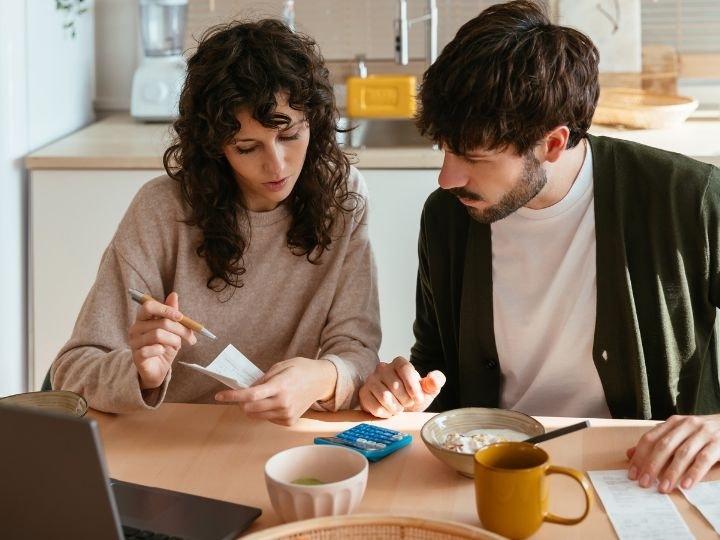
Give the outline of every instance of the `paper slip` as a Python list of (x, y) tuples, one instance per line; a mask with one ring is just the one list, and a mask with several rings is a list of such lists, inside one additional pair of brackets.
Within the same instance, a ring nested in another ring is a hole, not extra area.
[(657, 540), (661, 539), (690, 540), (694, 538), (682, 517), (668, 495), (659, 493), (655, 488), (641, 488), (636, 482), (628, 479), (626, 470), (612, 470), (610, 471), (588, 471), (589, 475), (611, 522), (620, 540)]
[(699, 510), (704, 517), (712, 526), (717, 533), (720, 534), (720, 481), (711, 481), (707, 482), (701, 482), (695, 485), (689, 490), (680, 489), (688, 501)]
[(197, 364), (182, 362), (180, 363), (209, 376), (225, 384), (231, 388), (236, 389), (247, 388), (263, 375), (263, 372), (237, 349), (231, 343), (206, 367)]

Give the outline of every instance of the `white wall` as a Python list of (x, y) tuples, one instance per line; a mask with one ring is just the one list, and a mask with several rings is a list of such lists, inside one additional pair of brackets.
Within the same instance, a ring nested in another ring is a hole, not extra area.
[(95, 0), (95, 23), (96, 37), (95, 41), (97, 78), (97, 86), (95, 100), (95, 109), (101, 111), (109, 111), (128, 110), (130, 106), (130, 98), (133, 73), (141, 57), (141, 52), (138, 22), (138, 5), (136, 0)]
[[(88, 124), (93, 120), (93, 98), (95, 91), (94, 13), (92, 4), (88, 13), (68, 15), (55, 9), (55, 2), (46, 0), (27, 0), (26, 51), (27, 81), (27, 114), (28, 150), (32, 151)], [(75, 37), (62, 25), (72, 22), (75, 27)]]
[(26, 154), (91, 122), (93, 118), (92, 97), (94, 93), (93, 6), (90, 2), (90, 12), (74, 17), (76, 33), (74, 38), (62, 25), (70, 20), (55, 8), (55, 3), (48, 0), (0, 0), (0, 137), (0, 396), (27, 390), (26, 372), (28, 333), (31, 329), (26, 327), (26, 293), (27, 195), (25, 187), (26, 175), (22, 160)]
[(0, 362), (0, 395), (16, 393), (24, 389), (25, 377), (23, 360), (25, 356), (25, 310), (24, 306), (25, 288), (24, 271), (25, 250), (24, 245), (25, 195), (23, 187), (24, 174), (22, 164), (27, 138), (25, 117), (26, 111), (26, 75), (24, 34), (26, 15), (24, 3), (13, 0), (0, 0), (0, 103)]

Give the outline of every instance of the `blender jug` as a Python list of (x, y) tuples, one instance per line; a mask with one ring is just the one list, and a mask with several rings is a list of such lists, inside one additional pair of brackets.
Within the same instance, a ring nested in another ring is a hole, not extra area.
[(137, 0), (139, 7), (139, 23), (143, 52), (143, 57), (133, 76), (132, 90), (130, 108), (131, 116), (140, 121), (171, 121), (177, 116), (179, 96), (181, 91), (186, 69), (186, 62), (183, 56), (183, 48), (188, 0)]
[(187, 4), (187, 0), (139, 0), (140, 28), (145, 56), (151, 57), (181, 55), (185, 30)]

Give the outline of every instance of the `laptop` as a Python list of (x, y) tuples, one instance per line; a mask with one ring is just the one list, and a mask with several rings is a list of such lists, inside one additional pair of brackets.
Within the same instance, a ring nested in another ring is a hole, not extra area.
[(0, 405), (0, 533), (0, 537), (16, 540), (47, 538), (82, 540), (96, 540), (132, 538), (135, 531), (151, 531), (163, 538), (180, 538), (188, 540), (224, 540), (237, 538), (261, 513), (261, 509), (233, 503), (111, 479), (108, 474), (96, 420), (70, 416), (35, 408)]

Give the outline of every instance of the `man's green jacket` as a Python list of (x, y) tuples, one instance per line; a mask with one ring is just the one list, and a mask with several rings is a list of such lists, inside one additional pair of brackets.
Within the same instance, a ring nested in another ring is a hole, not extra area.
[[(717, 310), (720, 305), (720, 169), (680, 155), (613, 138), (588, 136), (593, 158), (597, 275), (597, 314), (592, 358), (599, 374), (611, 414), (617, 418), (664, 419), (673, 414), (706, 414), (720, 412), (720, 393)], [(469, 406), (497, 407), (502, 389), (502, 366), (496, 349), (493, 323), (491, 239), (490, 226), (471, 220), (465, 208), (452, 194), (440, 189), (431, 194), (423, 209), (419, 242), (419, 265), (416, 302), (415, 340), (410, 359), (422, 375), (435, 368), (445, 372), (448, 381), (430, 409), (441, 410)], [(567, 358), (568, 369), (588, 358)], [(563, 339), (563, 335), (547, 335), (547, 340)], [(545, 325), (540, 319), (532, 324)]]

